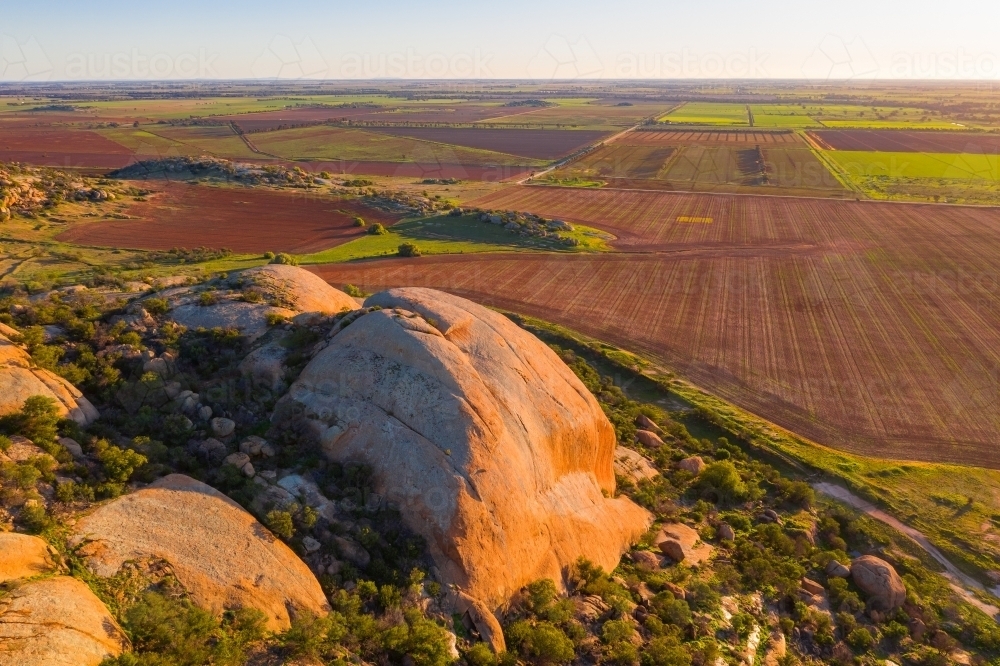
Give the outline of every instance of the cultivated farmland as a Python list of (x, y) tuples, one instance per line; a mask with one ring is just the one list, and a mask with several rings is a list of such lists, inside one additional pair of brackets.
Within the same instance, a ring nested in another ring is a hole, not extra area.
[(549, 176), (549, 183), (603, 183), (611, 188), (648, 189), (843, 197), (850, 193), (798, 135), (790, 132), (722, 131), (705, 130), (652, 131), (630, 132), (566, 165)]
[(1000, 250), (1000, 212), (988, 209), (729, 196), (669, 195), (657, 193), (512, 187), (480, 202), (485, 207), (523, 210), (587, 223), (614, 233), (620, 254), (583, 256), (434, 257), (321, 267), (318, 272), (333, 283), (355, 283), (371, 289), (402, 284), (436, 286), (514, 310), (554, 320), (593, 335), (659, 357), (684, 376), (738, 404), (820, 442), (868, 455), (1000, 466), (995, 442), (1000, 434), (1000, 285), (993, 259)]
[(1000, 135), (965, 132), (911, 131), (893, 130), (838, 130), (836, 131), (815, 131), (810, 133), (812, 137), (817, 138), (823, 147), (833, 150), (852, 151), (906, 152), (951, 153), (1000, 153)]
[(608, 134), (601, 131), (575, 130), (458, 128), (450, 127), (372, 127), (369, 131), (470, 148), (492, 151), (538, 160), (555, 160), (597, 141)]
[(58, 236), (61, 241), (93, 246), (164, 250), (179, 247), (227, 248), (239, 252), (279, 251), (301, 253), (313, 252), (329, 248), (359, 237), (364, 232), (354, 225), (354, 217), (359, 215), (371, 223), (380, 222), (388, 226), (400, 219), (362, 205), (356, 201), (259, 189), (228, 188), (178, 184), (150, 184), (145, 180), (142, 185), (156, 191), (147, 201), (134, 203), (127, 210), (128, 215), (139, 219), (86, 222), (73, 227)]

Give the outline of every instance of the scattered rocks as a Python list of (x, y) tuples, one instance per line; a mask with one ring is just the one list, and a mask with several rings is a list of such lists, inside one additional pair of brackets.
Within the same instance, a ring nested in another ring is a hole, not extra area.
[(127, 560), (151, 557), (170, 561), (177, 578), (198, 605), (217, 613), (234, 606), (249, 606), (265, 611), (269, 628), (282, 630), (290, 625), (290, 614), (300, 610), (318, 614), (325, 613), (328, 608), (323, 592), (311, 571), (287, 546), (273, 536), (248, 513), (227, 497), (209, 486), (182, 475), (172, 474), (143, 489), (105, 504), (76, 524), (71, 542), (85, 559), (87, 566), (99, 576), (113, 576)]
[(371, 558), (369, 553), (358, 543), (345, 537), (335, 536), (334, 542), (341, 556), (353, 564), (363, 569), (367, 567), (370, 563)]
[(648, 570), (655, 570), (660, 568), (660, 557), (651, 551), (641, 550), (631, 552), (631, 560), (637, 565)]
[(718, 536), (721, 540), (731, 542), (735, 540), (735, 533), (733, 528), (729, 524), (725, 523), (721, 523), (718, 528), (717, 532)]
[(636, 485), (645, 480), (651, 480), (660, 474), (649, 460), (634, 450), (618, 445), (615, 450), (614, 469), (617, 476), (624, 477)]
[(890, 611), (900, 607), (906, 599), (906, 592), (904, 584), (895, 570), (888, 562), (871, 555), (866, 555), (858, 558), (853, 561), (850, 568), (851, 577), (857, 586), (867, 595), (869, 606), (880, 611)]
[(660, 437), (654, 432), (640, 429), (635, 433), (636, 441), (648, 448), (655, 449), (662, 447), (664, 443)]
[(772, 523), (782, 524), (781, 517), (772, 509), (765, 509), (758, 517), (759, 522)]
[(699, 533), (689, 526), (679, 523), (663, 525), (656, 539), (656, 545), (666, 555), (676, 562), (684, 562), (690, 565), (695, 566), (709, 558), (714, 550), (712, 546), (701, 542)]
[(800, 584), (803, 589), (811, 595), (821, 595), (825, 594), (825, 588), (819, 583), (808, 578), (802, 578)]
[(197, 413), (199, 418), (204, 421), (208, 421), (212, 417), (213, 411), (210, 406), (205, 405), (199, 408)]
[(236, 424), (233, 420), (221, 417), (211, 418), (210, 425), (211, 429), (214, 436), (221, 439), (224, 439), (228, 437), (234, 432)]
[(825, 568), (825, 573), (831, 577), (846, 578), (850, 575), (851, 571), (848, 567), (835, 560), (831, 560)]
[(661, 436), (665, 434), (661, 427), (645, 415), (640, 413), (635, 419), (634, 424), (639, 428), (644, 430), (653, 432)]
[(683, 459), (677, 463), (678, 468), (687, 471), (696, 476), (702, 472), (706, 466), (706, 464), (700, 456), (693, 456)]

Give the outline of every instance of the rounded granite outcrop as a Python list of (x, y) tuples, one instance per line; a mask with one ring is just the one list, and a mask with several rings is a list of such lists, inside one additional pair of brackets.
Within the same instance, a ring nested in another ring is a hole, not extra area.
[(28, 578), (51, 572), (57, 567), (50, 546), (43, 540), (37, 537), (13, 532), (0, 532), (0, 583), (23, 578)]
[(583, 556), (610, 570), (630, 544), (647, 530), (652, 516), (625, 497), (616, 497), (613, 464), (616, 441), (614, 429), (584, 385), (546, 345), (501, 315), (462, 298), (429, 289), (394, 289), (370, 297), (364, 305), (379, 308), (336, 330), (327, 347), (317, 353), (276, 408), (273, 421), (314, 439), (331, 460), (364, 462), (374, 470), (377, 491), (399, 507), (410, 528), (426, 538), (441, 581), (496, 609), (524, 585), (541, 577), (562, 581), (566, 566)]
[(7, 414), (20, 410), (28, 398), (37, 395), (48, 397), (54, 400), (61, 416), (69, 418), (82, 425), (88, 425), (100, 416), (98, 410), (70, 383), (48, 370), (35, 366), (26, 350), (13, 342), (5, 335), (0, 332), (0, 415)]
[(84, 583), (74, 578), (59, 576), (20, 584), (0, 599), (0, 666), (98, 666), (105, 658), (118, 656), (129, 642), (104, 605)]
[(77, 522), (71, 542), (85, 558), (88, 567), (100, 576), (112, 576), (129, 560), (163, 559), (171, 564), (175, 575), (197, 605), (217, 613), (236, 607), (254, 607), (266, 613), (269, 628), (277, 630), (288, 628), (292, 614), (298, 610), (323, 615), (329, 608), (317, 579), (302, 560), (241, 507), (223, 494), (207, 485), (183, 475), (172, 474), (143, 489), (104, 505)]

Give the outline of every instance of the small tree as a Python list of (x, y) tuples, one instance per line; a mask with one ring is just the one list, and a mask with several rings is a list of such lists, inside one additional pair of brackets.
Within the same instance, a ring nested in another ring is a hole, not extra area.
[(380, 223), (375, 223), (368, 229), (368, 234), (373, 235), (384, 235), (388, 234), (388, 230)]
[(278, 253), (274, 258), (270, 260), (269, 264), (278, 264), (296, 266), (298, 265), (298, 260), (293, 256), (287, 253)]
[(402, 257), (417, 257), (421, 256), (420, 248), (414, 243), (407, 242), (398, 246), (398, 255)]

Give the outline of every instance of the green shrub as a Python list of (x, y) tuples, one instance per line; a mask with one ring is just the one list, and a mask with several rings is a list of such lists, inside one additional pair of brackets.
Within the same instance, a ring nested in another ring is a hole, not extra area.
[(611, 644), (629, 641), (634, 634), (634, 629), (631, 623), (625, 620), (612, 620), (605, 622), (601, 630), (601, 639), (607, 644)]
[[(651, 639), (642, 651), (641, 660), (643, 666), (690, 666), (692, 659), (691, 655), (679, 642), (674, 636), (662, 636)], [(704, 663), (714, 663), (714, 661)]]
[(343, 291), (350, 296), (357, 298), (365, 297), (365, 293), (361, 289), (356, 286), (352, 284), (348, 284), (344, 286)]
[(449, 651), (449, 644), (445, 630), (434, 622), (424, 617), (415, 609), (408, 609), (403, 612), (404, 622), (388, 629), (383, 636), (382, 643), (385, 649), (399, 658), (406, 656), (412, 660), (415, 666), (445, 666), (452, 661)]
[(374, 183), (372, 180), (363, 178), (357, 178), (344, 181), (343, 185), (347, 187), (365, 187), (373, 185)]
[(510, 625), (506, 632), (508, 645), (515, 647), (524, 658), (535, 664), (544, 665), (551, 665), (568, 663), (574, 659), (575, 655), (573, 644), (569, 637), (559, 628), (549, 622), (541, 622), (536, 625), (531, 624), (525, 620), (519, 620)]
[(95, 447), (97, 458), (108, 481), (117, 484), (125, 484), (130, 480), (136, 469), (147, 463), (147, 458), (141, 454), (130, 449), (122, 449), (112, 445), (103, 440), (99, 440)]
[(398, 255), (401, 257), (417, 257), (421, 256), (421, 251), (415, 243), (408, 242), (398, 245)]
[(367, 233), (371, 235), (386, 235), (390, 232), (380, 223), (375, 223), (369, 228)]
[(499, 660), (497, 656), (486, 643), (480, 642), (475, 644), (468, 650), (464, 653), (463, 657), (469, 666), (498, 666)]
[(275, 253), (271, 251), (269, 251), (264, 253), (263, 257), (264, 259), (269, 261), (275, 258)]
[(30, 533), (37, 534), (42, 532), (52, 524), (52, 520), (48, 515), (44, 506), (39, 503), (26, 504), (22, 507), (18, 516), (18, 520), (26, 529)]
[(866, 652), (873, 646), (874, 640), (870, 632), (865, 627), (857, 627), (846, 636), (846, 641), (855, 652)]
[(709, 464), (699, 476), (696, 485), (703, 497), (711, 498), (718, 503), (733, 503), (738, 502), (746, 498), (748, 494), (748, 489), (735, 466), (729, 461), (718, 461)]
[(677, 599), (669, 592), (661, 592), (654, 597), (650, 603), (650, 609), (663, 623), (684, 627), (690, 624), (692, 617), (691, 610), (687, 603), (683, 600)]
[(198, 302), (199, 306), (210, 306), (215, 304), (219, 301), (215, 293), (211, 291), (204, 291), (199, 295)]
[(169, 309), (169, 304), (167, 300), (162, 298), (150, 298), (142, 302), (147, 312), (152, 315), (161, 315), (166, 313)]
[(299, 264), (298, 259), (287, 253), (278, 253), (275, 257), (268, 262), (271, 264), (278, 264), (296, 266)]
[(272, 312), (265, 315), (266, 322), (268, 326), (275, 326), (287, 323), (288, 320), (287, 317), (279, 313)]
[(354, 217), (354, 226), (361, 228), (365, 228), (366, 224), (365, 220), (359, 216)]
[(278, 536), (286, 540), (291, 539), (294, 534), (294, 526), (291, 514), (287, 511), (273, 510), (265, 516), (265, 523), (270, 530)]

